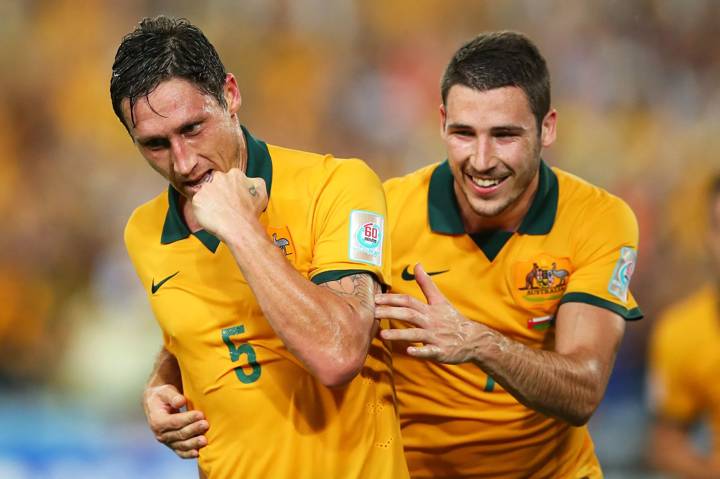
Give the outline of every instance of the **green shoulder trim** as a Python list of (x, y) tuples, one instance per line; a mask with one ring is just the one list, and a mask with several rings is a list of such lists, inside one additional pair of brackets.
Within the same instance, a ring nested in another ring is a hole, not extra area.
[(368, 274), (374, 277), (377, 282), (381, 285), (383, 293), (387, 290), (387, 285), (380, 281), (375, 273), (369, 270), (355, 269), (349, 269), (347, 270), (333, 270), (320, 273), (311, 278), (312, 282), (318, 285), (331, 281), (336, 281), (344, 277), (357, 274)]
[(588, 304), (609, 310), (617, 314), (627, 320), (639, 320), (643, 318), (643, 314), (639, 308), (637, 307), (629, 309), (607, 300), (590, 294), (584, 293), (572, 292), (564, 295), (559, 303), (562, 304), (572, 302), (578, 302)]

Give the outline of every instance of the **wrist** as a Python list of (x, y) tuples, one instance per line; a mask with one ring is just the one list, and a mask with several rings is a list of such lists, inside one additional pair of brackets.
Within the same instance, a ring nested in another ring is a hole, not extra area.
[(257, 255), (265, 244), (271, 244), (267, 236), (265, 229), (257, 218), (239, 218), (231, 224), (218, 238), (229, 247), (238, 261), (246, 255)]
[(474, 352), (474, 362), (481, 367), (497, 362), (502, 355), (506, 352), (509, 345), (509, 339), (497, 331), (479, 323), (475, 323), (477, 328)]
[(260, 236), (264, 236), (264, 231), (258, 219), (254, 217), (246, 217), (242, 215), (237, 215), (227, 222), (225, 227), (217, 231), (216, 235), (220, 240), (229, 245), (246, 246), (248, 242), (253, 240), (254, 237)]

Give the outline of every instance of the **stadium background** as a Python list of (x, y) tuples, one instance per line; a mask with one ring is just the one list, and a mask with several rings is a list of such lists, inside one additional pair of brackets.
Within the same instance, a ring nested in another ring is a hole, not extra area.
[(119, 40), (144, 16), (162, 13), (186, 17), (203, 28), (238, 81), (244, 98), (241, 119), (259, 137), (276, 144), (363, 158), (385, 179), (444, 158), (438, 127), (439, 77), (452, 52), (467, 38), (483, 30), (518, 29), (535, 40), (547, 58), (552, 73), (554, 104), (559, 109), (559, 140), (545, 156), (547, 160), (623, 196), (633, 207), (641, 225), (641, 251), (632, 287), (647, 319), (629, 325), (606, 397), (591, 424), (597, 450), (609, 478), (658, 477), (647, 470), (642, 456), (648, 415), (644, 387), (646, 340), (658, 310), (706, 280), (701, 236), (703, 212), (700, 191), (710, 172), (719, 167), (720, 91), (719, 3), (711, 0), (566, 1), (356, 0), (208, 0), (203, 1), (13, 0), (0, 2), (0, 211), (3, 223), (0, 256), (0, 478), (195, 477), (194, 463), (181, 461), (155, 442), (144, 423), (139, 396), (161, 337), (122, 245), (122, 229), (130, 211), (165, 187), (160, 179), (145, 165), (112, 112), (108, 91), (110, 69)]

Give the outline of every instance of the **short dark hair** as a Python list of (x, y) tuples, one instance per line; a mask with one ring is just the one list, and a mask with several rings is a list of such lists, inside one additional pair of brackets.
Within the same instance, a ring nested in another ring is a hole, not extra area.
[(215, 49), (200, 29), (185, 19), (178, 19), (162, 15), (152, 18), (144, 18), (134, 30), (123, 38), (115, 56), (110, 84), (110, 93), (114, 112), (129, 131), (122, 114), (121, 103), (125, 97), (130, 101), (131, 121), (134, 125), (132, 109), (137, 99), (147, 96), (162, 82), (171, 78), (182, 78), (194, 84), (202, 91), (214, 97), (222, 107), (226, 107), (223, 91), (226, 75), (226, 71)]
[(545, 60), (534, 43), (521, 33), (509, 31), (500, 31), (480, 34), (465, 44), (456, 52), (446, 68), (441, 81), (442, 102), (445, 106), (450, 88), (458, 84), (481, 91), (510, 86), (520, 87), (526, 94), (532, 111), (536, 119), (539, 131), (543, 119), (550, 109), (550, 77)]

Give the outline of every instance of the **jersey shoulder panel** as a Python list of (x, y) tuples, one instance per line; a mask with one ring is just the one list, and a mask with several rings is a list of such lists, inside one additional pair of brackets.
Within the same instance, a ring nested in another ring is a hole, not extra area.
[[(386, 180), (383, 184), (387, 199), (388, 207), (388, 213), (391, 231), (402, 221), (401, 217), (414, 217), (418, 214), (426, 215), (429, 183), (433, 173), (439, 164), (438, 162), (419, 169), (401, 177), (397, 177)], [(404, 212), (412, 212), (414, 215), (400, 215)]]
[(147, 241), (159, 241), (161, 235), (165, 217), (168, 209), (167, 191), (165, 191), (135, 209), (130, 216), (124, 230), (124, 238), (127, 249), (132, 254), (134, 249), (142, 247), (142, 244)]
[(627, 203), (619, 197), (572, 174), (553, 168), (558, 178), (559, 190), (559, 197), (558, 208), (555, 226), (565, 231), (571, 231), (575, 241), (576, 251), (581, 251), (580, 256), (611, 244), (619, 246), (627, 246), (637, 250), (639, 241), (639, 227), (635, 214)]

